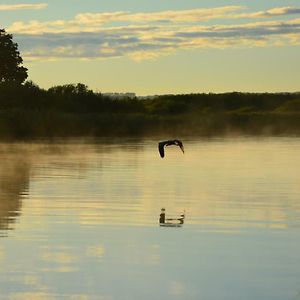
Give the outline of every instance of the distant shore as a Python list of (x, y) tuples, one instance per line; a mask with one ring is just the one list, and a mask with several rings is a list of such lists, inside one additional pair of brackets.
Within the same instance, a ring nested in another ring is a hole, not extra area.
[(267, 135), (300, 135), (300, 93), (245, 93), (201, 94), (165, 95), (141, 98), (131, 96), (115, 98), (91, 91), (83, 84), (57, 86), (46, 90), (40, 88), (31, 82), (27, 82), (23, 85), (15, 86), (0, 83), (0, 140), (36, 139), (41, 138), (47, 139), (69, 137), (148, 136), (208, 136), (234, 134)]

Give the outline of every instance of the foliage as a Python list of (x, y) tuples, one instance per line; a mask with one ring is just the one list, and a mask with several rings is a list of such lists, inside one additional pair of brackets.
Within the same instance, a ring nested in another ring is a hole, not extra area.
[(21, 84), (26, 80), (27, 76), (27, 68), (22, 66), (23, 60), (19, 52), (17, 43), (14, 43), (12, 39), (12, 35), (7, 33), (4, 29), (0, 29), (0, 82), (13, 83)]
[(70, 137), (137, 135), (154, 135), (175, 136), (198, 135), (219, 135), (232, 133), (255, 134), (300, 134), (300, 93), (273, 94), (269, 93), (258, 94), (254, 93), (195, 94), (181, 95), (165, 95), (147, 99), (133, 98), (126, 98), (114, 99), (92, 91), (85, 84), (69, 84), (53, 87), (46, 90), (39, 87), (30, 80), (21, 85), (15, 85), (5, 82), (0, 83), (0, 139), (20, 139)]
[(300, 112), (300, 96), (299, 99), (295, 99), (287, 101), (277, 108), (276, 109), (277, 112)]

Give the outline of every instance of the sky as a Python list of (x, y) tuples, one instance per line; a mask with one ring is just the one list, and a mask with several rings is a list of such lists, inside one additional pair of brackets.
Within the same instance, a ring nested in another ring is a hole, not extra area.
[(83, 83), (93, 90), (101, 92), (133, 92), (139, 95), (202, 93), (214, 93), (238, 91), (243, 92), (291, 92), (300, 91), (300, 0), (253, 0), (249, 1), (195, 0), (58, 0), (0, 0), (0, 27), (13, 35), (13, 40), (17, 42), (29, 74), (29, 79), (44, 88), (71, 83)]

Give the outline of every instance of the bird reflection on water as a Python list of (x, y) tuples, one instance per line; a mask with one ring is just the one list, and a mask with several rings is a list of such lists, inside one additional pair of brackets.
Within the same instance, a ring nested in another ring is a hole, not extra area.
[(180, 227), (184, 224), (185, 216), (185, 211), (184, 213), (179, 216), (181, 217), (175, 218), (166, 218), (165, 212), (165, 208), (162, 208), (161, 211), (159, 219), (159, 222), (160, 226), (165, 227)]

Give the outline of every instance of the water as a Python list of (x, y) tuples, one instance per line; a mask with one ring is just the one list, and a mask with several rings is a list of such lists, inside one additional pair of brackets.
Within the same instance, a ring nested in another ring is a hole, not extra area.
[[(182, 154), (178, 147), (168, 147), (164, 160), (159, 157), (156, 140), (135, 140), (61, 143), (53, 144), (0, 144), (0, 299), (79, 299), (155, 300), (182, 299), (227, 300), (275, 300), (300, 299), (300, 186), (299, 181), (300, 159), (300, 138), (226, 138), (203, 140), (184, 140), (186, 154)], [(157, 223), (161, 207), (165, 207), (168, 216), (177, 216), (186, 210), (186, 220), (183, 228), (160, 228)]]

